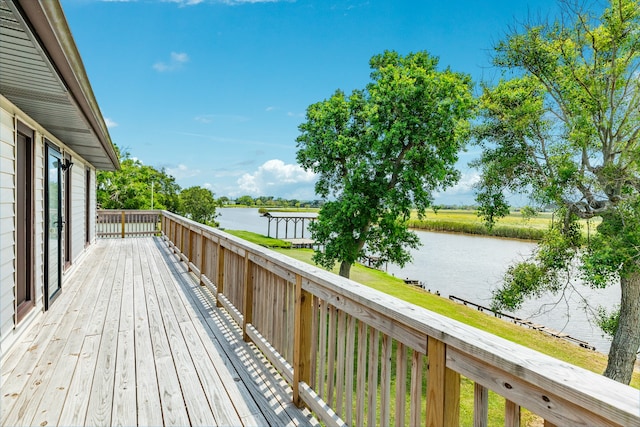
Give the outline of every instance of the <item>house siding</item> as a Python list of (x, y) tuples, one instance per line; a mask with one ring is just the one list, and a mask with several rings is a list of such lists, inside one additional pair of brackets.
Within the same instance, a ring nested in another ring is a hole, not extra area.
[(90, 169), (91, 176), (89, 194), (90, 200), (96, 201), (95, 203), (90, 203), (89, 218), (90, 218), (89, 225), (89, 234), (91, 243), (94, 243), (96, 239), (96, 222), (95, 220), (97, 216), (97, 189), (96, 184), (97, 180), (96, 169), (92, 168)]
[(34, 249), (34, 264), (35, 297), (38, 304), (42, 301), (44, 289), (44, 253), (45, 245), (44, 241), (45, 225), (44, 185), (45, 169), (45, 148), (44, 137), (41, 132), (36, 131), (35, 142), (35, 148), (34, 171), (35, 176), (34, 183)]
[(14, 306), (15, 260), (15, 175), (16, 171), (15, 160), (15, 128), (13, 116), (3, 109), (0, 109), (0, 337), (6, 337), (13, 327)]
[(71, 169), (71, 208), (73, 229), (72, 230), (72, 242), (71, 246), (72, 252), (72, 259), (77, 259), (82, 253), (84, 249), (85, 223), (85, 176), (84, 178), (85, 166), (78, 157), (73, 157), (74, 166)]
[[(72, 265), (85, 254), (85, 212), (86, 208), (85, 171), (88, 166), (92, 172), (92, 184), (95, 184), (95, 169), (84, 160), (71, 151), (62, 143), (5, 98), (0, 97), (1, 104), (0, 111), (0, 352), (3, 357), (23, 331), (43, 312), (44, 306), (45, 219), (45, 138), (53, 142), (63, 150), (71, 154), (74, 164), (71, 181), (72, 223), (71, 237), (72, 241)], [(15, 325), (16, 245), (15, 238), (16, 187), (15, 189), (16, 159), (15, 135), (17, 119), (35, 130), (33, 143), (34, 155), (33, 163), (34, 183), (34, 219), (33, 264), (34, 296), (35, 306), (28, 315)], [(95, 189), (91, 188), (90, 196), (91, 230), (95, 233), (94, 221), (95, 215)], [(65, 274), (63, 274), (62, 281), (64, 293)]]

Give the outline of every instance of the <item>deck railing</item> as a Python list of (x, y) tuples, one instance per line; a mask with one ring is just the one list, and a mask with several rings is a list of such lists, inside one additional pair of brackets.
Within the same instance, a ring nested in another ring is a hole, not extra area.
[(160, 223), (161, 211), (157, 210), (97, 210), (96, 233), (99, 238), (146, 237), (160, 235)]
[[(507, 426), (520, 426), (522, 407), (544, 419), (544, 426), (561, 425), (640, 425), (640, 396), (637, 390), (463, 324), (312, 266), (170, 213), (162, 212), (162, 231), (170, 246), (216, 297), (217, 304), (224, 307), (243, 328), (244, 337), (258, 346), (292, 386), (294, 403), (311, 408), (327, 425), (450, 426), (471, 422), (476, 426), (488, 426), (489, 394), (493, 392), (503, 397), (500, 419)], [(461, 414), (461, 388), (473, 390), (462, 395), (471, 396), (464, 406), (473, 410), (473, 415)]]

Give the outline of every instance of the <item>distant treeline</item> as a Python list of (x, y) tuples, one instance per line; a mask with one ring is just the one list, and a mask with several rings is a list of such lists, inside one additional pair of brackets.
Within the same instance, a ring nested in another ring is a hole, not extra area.
[(224, 196), (217, 199), (218, 205), (222, 207), (245, 206), (243, 207), (288, 208), (320, 208), (323, 202), (321, 200), (303, 201), (296, 199), (287, 199), (271, 196), (266, 196), (252, 197), (248, 195), (244, 195), (234, 199)]

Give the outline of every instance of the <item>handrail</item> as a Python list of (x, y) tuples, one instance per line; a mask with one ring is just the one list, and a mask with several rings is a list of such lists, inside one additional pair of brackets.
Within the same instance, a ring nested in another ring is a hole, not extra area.
[(160, 236), (160, 224), (161, 210), (136, 210), (126, 209), (124, 210), (97, 210), (96, 227), (96, 233), (98, 238), (114, 238)]
[[(474, 425), (487, 426), (488, 390), (505, 397), (504, 422), (506, 426), (519, 425), (521, 406), (543, 418), (546, 425), (640, 425), (640, 406), (638, 390), (455, 321), (323, 270), (166, 211), (162, 211), (162, 233), (170, 246), (215, 296), (218, 305), (224, 307), (243, 329), (245, 340), (255, 342), (291, 385), (295, 404), (308, 406), (328, 425), (459, 425), (461, 375), (474, 383)], [(395, 388), (395, 401), (391, 397), (392, 383)], [(426, 381), (426, 394), (421, 393)]]

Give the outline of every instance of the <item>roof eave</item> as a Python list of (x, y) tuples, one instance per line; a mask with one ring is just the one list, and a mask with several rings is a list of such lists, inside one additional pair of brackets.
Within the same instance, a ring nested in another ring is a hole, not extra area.
[(89, 81), (86, 71), (62, 9), (58, 1), (40, 0), (16, 0), (26, 16), (41, 44), (59, 75), (66, 86), (110, 161), (112, 168), (104, 167), (103, 169), (116, 170), (120, 168), (119, 160)]

